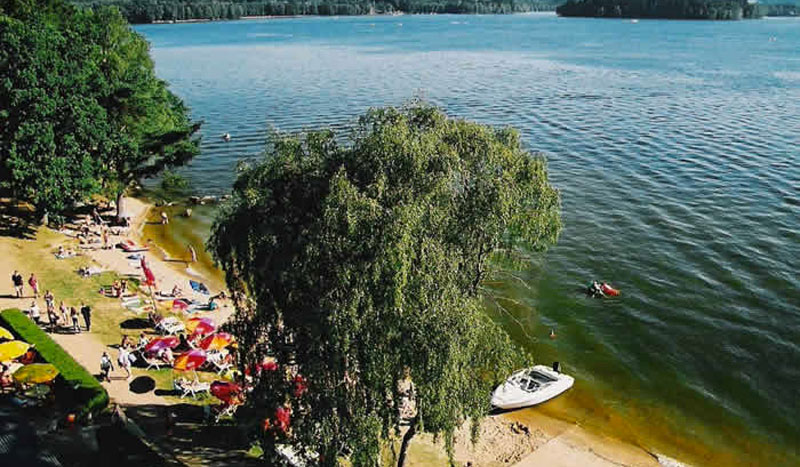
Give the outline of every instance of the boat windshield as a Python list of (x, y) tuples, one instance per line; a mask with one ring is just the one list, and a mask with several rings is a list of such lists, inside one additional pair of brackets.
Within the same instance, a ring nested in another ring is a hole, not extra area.
[(557, 380), (548, 375), (538, 372), (534, 370), (530, 370), (511, 380), (518, 387), (524, 391), (529, 392), (534, 392), (544, 386)]

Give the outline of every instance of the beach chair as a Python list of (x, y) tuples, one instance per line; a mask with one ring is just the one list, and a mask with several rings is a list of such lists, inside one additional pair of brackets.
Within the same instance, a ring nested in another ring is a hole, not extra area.
[(207, 355), (207, 360), (219, 375), (223, 374), (232, 368), (232, 364), (224, 361), (224, 357), (221, 352), (209, 352)]
[(197, 395), (210, 390), (210, 383), (197, 381), (192, 381), (180, 378), (174, 380), (174, 388), (181, 393), (181, 398), (184, 398), (190, 394), (193, 398), (198, 396)]
[(221, 419), (226, 417), (233, 418), (236, 412), (241, 404), (235, 403), (233, 404), (223, 404), (219, 405), (217, 409), (217, 413), (215, 419), (215, 423), (219, 423)]
[(143, 351), (139, 351), (139, 355), (142, 359), (147, 365), (146, 370), (154, 369), (159, 370), (162, 365), (167, 365), (164, 361), (154, 356), (149, 355)]
[(177, 335), (177, 334), (185, 331), (185, 325), (181, 321), (174, 317), (165, 317), (158, 322), (155, 327), (155, 330), (163, 334), (170, 335)]

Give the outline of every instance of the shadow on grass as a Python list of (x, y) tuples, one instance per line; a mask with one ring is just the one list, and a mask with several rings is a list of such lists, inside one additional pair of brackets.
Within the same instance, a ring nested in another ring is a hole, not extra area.
[(164, 450), (177, 456), (183, 461), (190, 464), (238, 466), (264, 465), (253, 459), (244, 455), (251, 445), (244, 429), (236, 425), (219, 425), (208, 422), (208, 408), (189, 404), (175, 404), (170, 406), (145, 405), (125, 408), (127, 415), (155, 442)]
[(149, 320), (141, 318), (130, 318), (119, 324), (122, 329), (137, 329), (135, 330), (143, 329), (147, 329), (151, 327)]
[(129, 387), (130, 391), (136, 394), (144, 394), (152, 391), (156, 388), (156, 383), (154, 379), (148, 376), (139, 376), (131, 381)]

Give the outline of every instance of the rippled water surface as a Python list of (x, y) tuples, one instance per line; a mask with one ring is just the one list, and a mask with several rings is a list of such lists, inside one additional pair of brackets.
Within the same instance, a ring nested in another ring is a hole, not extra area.
[[(231, 186), (235, 161), (260, 153), (267, 126), (289, 131), (325, 126), (344, 127), (369, 106), (397, 104), (420, 94), (456, 116), (519, 128), (530, 148), (548, 153), (552, 181), (562, 190), (565, 229), (558, 245), (534, 261), (530, 269), (493, 284), (499, 298), (490, 304), (497, 318), (542, 361), (558, 360), (578, 379), (573, 392), (538, 409), (571, 419), (706, 465), (749, 464), (790, 465), (800, 460), (800, 275), (800, 20), (786, 19), (732, 22), (640, 21), (562, 19), (547, 15), (522, 16), (429, 16), (382, 18), (314, 18), (137, 27), (151, 42), (159, 73), (192, 108), (195, 117), (205, 119), (203, 152), (186, 172), (202, 193), (222, 193)], [(619, 301), (586, 299), (577, 289), (593, 278), (610, 281), (624, 291)], [(226, 131), (234, 138), (226, 144), (219, 136)], [(551, 327), (559, 334), (555, 340), (546, 338)], [(193, 228), (208, 228), (201, 218)]]

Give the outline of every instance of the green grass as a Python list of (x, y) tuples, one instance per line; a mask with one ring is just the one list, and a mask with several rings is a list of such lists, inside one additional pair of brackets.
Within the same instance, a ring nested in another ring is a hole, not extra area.
[(0, 318), (16, 336), (34, 346), (43, 359), (52, 364), (58, 369), (61, 377), (75, 393), (80, 417), (103, 410), (109, 402), (108, 394), (95, 377), (91, 374), (77, 362), (59, 345), (53, 340), (23, 313), (15, 309), (10, 309), (0, 312)]

